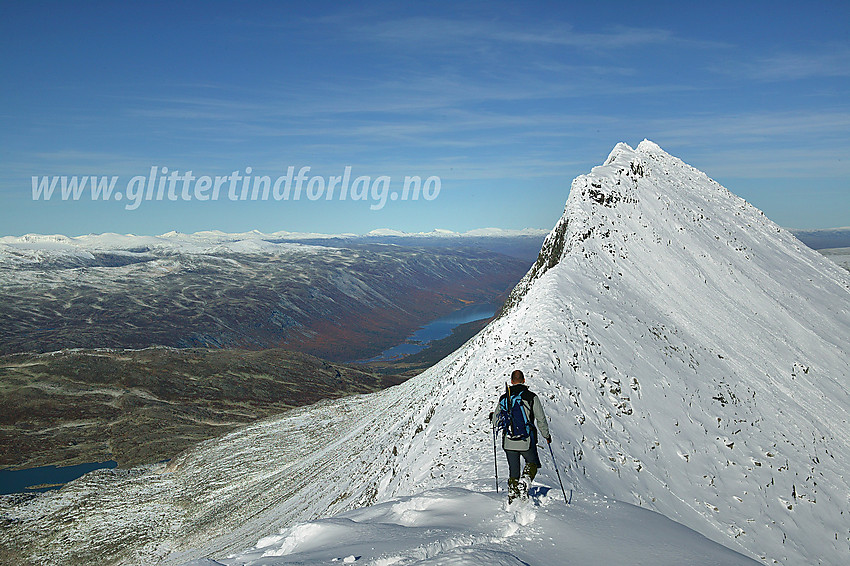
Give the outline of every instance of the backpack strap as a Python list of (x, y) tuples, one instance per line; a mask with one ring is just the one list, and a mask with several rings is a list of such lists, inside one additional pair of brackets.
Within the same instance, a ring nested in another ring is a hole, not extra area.
[(536, 394), (532, 392), (527, 388), (522, 392), (523, 396), (523, 400), (528, 403), (528, 412), (527, 416), (528, 420), (532, 433), (532, 437), (536, 442), (537, 435), (537, 431), (535, 418), (533, 412), (534, 402), (536, 398)]
[(534, 401), (537, 395), (526, 388), (522, 393), (523, 397), (523, 400), (527, 402), (528, 406), (528, 414), (529, 422), (531, 422), (533, 427), (534, 418), (533, 411)]

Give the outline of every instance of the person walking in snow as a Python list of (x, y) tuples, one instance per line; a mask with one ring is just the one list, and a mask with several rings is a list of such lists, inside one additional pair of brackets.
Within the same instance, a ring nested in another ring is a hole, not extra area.
[[(523, 498), (527, 497), (528, 490), (541, 464), (537, 449), (537, 439), (538, 431), (547, 442), (551, 444), (551, 437), (545, 412), (538, 396), (529, 390), (525, 383), (525, 376), (521, 370), (517, 369), (511, 373), (511, 384), (507, 386), (507, 390), (500, 398), (495, 411), (491, 414), (491, 421), (494, 428), (501, 428), (503, 432), (502, 444), (509, 465), (508, 496), (510, 503), (518, 497)], [(520, 419), (524, 419), (527, 432), (514, 430), (521, 427), (516, 423)], [(521, 457), (525, 460), (525, 467), (520, 475)], [(518, 406), (517, 410), (512, 410), (514, 406)]]

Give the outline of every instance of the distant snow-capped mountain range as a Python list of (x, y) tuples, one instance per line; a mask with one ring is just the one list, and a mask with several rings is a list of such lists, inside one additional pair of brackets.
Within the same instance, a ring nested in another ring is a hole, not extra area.
[(460, 233), (448, 230), (436, 229), (430, 232), (415, 232), (411, 233), (390, 229), (377, 229), (364, 234), (343, 233), (337, 234), (280, 231), (271, 233), (264, 233), (256, 230), (240, 233), (229, 233), (216, 230), (198, 232), (187, 234), (174, 231), (155, 236), (109, 233), (74, 236), (33, 234), (0, 237), (0, 249), (34, 249), (57, 250), (76, 248), (85, 249), (110, 250), (135, 249), (141, 247), (164, 248), (190, 253), (201, 253), (211, 249), (215, 250), (235, 246), (234, 251), (243, 251), (252, 242), (258, 251), (266, 251), (269, 244), (279, 244), (291, 241), (343, 239), (396, 238), (493, 238), (544, 237), (549, 230), (535, 229), (509, 230), (497, 228), (483, 228)]
[[(214, 230), (187, 234), (174, 231), (155, 236), (111, 233), (91, 234), (76, 236), (33, 234), (0, 237), (0, 264), (32, 263), (72, 256), (87, 257), (94, 252), (120, 253), (146, 251), (190, 255), (229, 253), (271, 254), (296, 249), (302, 252), (311, 251), (310, 245), (329, 245), (332, 241), (391, 243), (429, 247), (448, 245), (469, 245), (525, 259), (534, 256), (540, 241), (548, 234), (549, 230), (529, 228), (518, 230), (485, 228), (461, 232), (439, 229), (428, 232), (407, 232), (391, 229), (377, 229), (364, 234), (345, 233), (333, 234), (283, 231), (264, 233), (256, 230), (240, 233), (230, 233)], [(807, 245), (818, 250), (850, 247), (850, 227), (814, 230), (790, 229), (793, 234)]]
[[(73, 248), (84, 249), (111, 250), (133, 249), (144, 247), (172, 249), (187, 253), (203, 253), (210, 250), (230, 249), (236, 251), (250, 250), (253, 243), (255, 251), (262, 252), (271, 249), (269, 245), (308, 240), (405, 238), (410, 239), (433, 238), (457, 239), (492, 238), (545, 237), (550, 230), (530, 228), (518, 230), (495, 228), (483, 228), (462, 232), (440, 229), (427, 232), (406, 232), (393, 229), (376, 229), (365, 234), (345, 233), (336, 234), (280, 231), (265, 233), (256, 230), (240, 233), (229, 233), (216, 230), (203, 231), (187, 234), (174, 231), (155, 236), (110, 233), (92, 234), (76, 236), (33, 234), (0, 237), (0, 249), (22, 249), (69, 250)], [(795, 229), (789, 230), (808, 245), (816, 249), (827, 247), (850, 247), (850, 227), (815, 230)]]
[[(482, 491), (493, 479), (493, 437), (486, 421), (511, 369), (522, 368), (546, 407), (562, 474), (580, 501), (591, 502), (597, 493), (653, 510), (735, 551), (767, 564), (845, 564), (850, 562), (850, 427), (850, 274), (807, 247), (744, 200), (647, 140), (633, 148), (619, 143), (602, 165), (575, 179), (562, 217), (546, 238), (536, 262), (513, 291), (499, 317), (456, 352), (418, 377), (379, 393), (322, 403), (244, 428), (190, 450), (169, 463), (130, 471), (99, 471), (50, 494), (0, 507), (6, 522), (0, 541), (34, 562), (81, 564), (103, 562), (180, 564), (205, 557), (248, 556), (251, 549), (268, 545), (275, 556), (297, 547), (291, 524), (448, 486)], [(554, 555), (570, 556), (568, 538), (529, 532)], [(559, 485), (549, 459), (538, 477), (547, 486)], [(466, 545), (496, 543), (469, 536)], [(611, 530), (616, 545), (629, 534)], [(496, 564), (520, 564), (516, 554)], [(597, 505), (590, 512), (604, 515), (607, 506)], [(387, 558), (379, 564), (413, 564)]]
[(33, 234), (0, 237), (0, 266), (34, 265), (76, 258), (83, 260), (92, 258), (92, 254), (107, 254), (123, 255), (150, 252), (175, 255), (243, 254), (318, 253), (346, 244), (387, 243), (429, 248), (456, 246), (467, 246), (496, 252), (530, 261), (535, 257), (540, 243), (549, 231), (536, 229), (510, 230), (487, 228), (460, 233), (444, 230), (435, 230), (430, 232), (408, 233), (386, 229), (375, 230), (363, 235), (292, 232), (263, 233), (256, 230), (242, 233), (228, 233), (220, 231), (203, 231), (187, 234), (174, 231), (155, 236), (109, 233), (74, 236)]

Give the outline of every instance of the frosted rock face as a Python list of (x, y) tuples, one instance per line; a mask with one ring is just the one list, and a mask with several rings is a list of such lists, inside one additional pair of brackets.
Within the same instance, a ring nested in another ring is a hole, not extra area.
[[(773, 564), (841, 564), (850, 562), (850, 487), (845, 473), (850, 467), (850, 278), (847, 272), (807, 247), (704, 174), (644, 140), (636, 149), (619, 143), (603, 165), (574, 180), (564, 214), (542, 246), (539, 259), (512, 294), (500, 317), (454, 354), (420, 376), (382, 393), (316, 405), (200, 445), (165, 466), (125, 473), (101, 471), (61, 490), (2, 510), (9, 526), (0, 532), (0, 541), (15, 540), (28, 554), (48, 561), (103, 562), (106, 556), (135, 564), (155, 557), (169, 564), (241, 550), (295, 522), (446, 486), (479, 487), (493, 474), (493, 443), (487, 419), (510, 371), (520, 367), (545, 404), (563, 477), (580, 498), (593, 492), (652, 509), (738, 552)], [(550, 460), (545, 457), (539, 480), (558, 485)], [(43, 532), (59, 533), (45, 541)]]

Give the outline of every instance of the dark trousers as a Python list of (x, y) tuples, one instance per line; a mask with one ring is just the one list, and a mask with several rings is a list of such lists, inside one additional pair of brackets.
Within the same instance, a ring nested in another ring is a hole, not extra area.
[(525, 451), (505, 450), (505, 452), (509, 466), (509, 477), (513, 479), (519, 479), (521, 474), (521, 464), (520, 457), (522, 456), (527, 463), (535, 464), (540, 469), (541, 463), (537, 451), (537, 447), (535, 443), (532, 443), (531, 447)]

